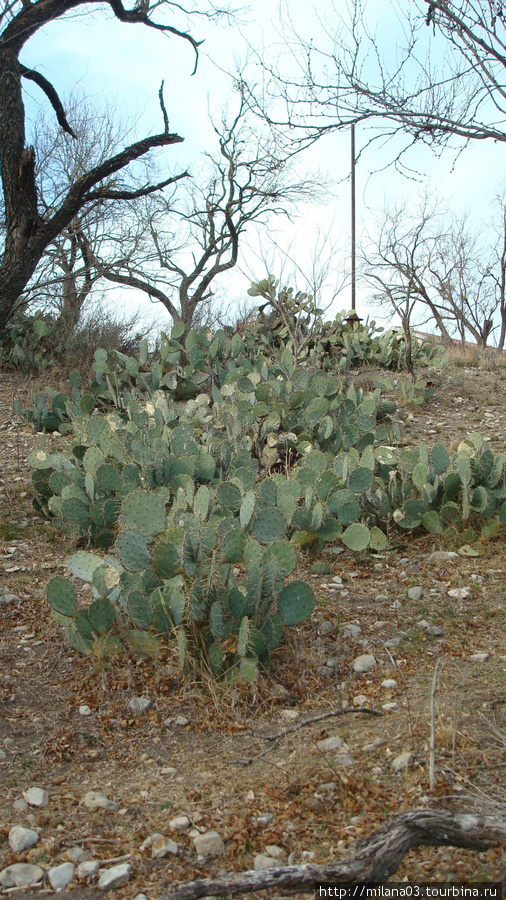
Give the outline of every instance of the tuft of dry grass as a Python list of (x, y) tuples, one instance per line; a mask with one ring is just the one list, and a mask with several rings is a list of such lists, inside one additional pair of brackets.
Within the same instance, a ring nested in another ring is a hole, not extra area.
[(456, 345), (448, 350), (450, 364), (458, 368), (481, 368), (487, 371), (494, 371), (498, 369), (506, 368), (506, 352), (491, 348), (479, 348), (474, 345)]

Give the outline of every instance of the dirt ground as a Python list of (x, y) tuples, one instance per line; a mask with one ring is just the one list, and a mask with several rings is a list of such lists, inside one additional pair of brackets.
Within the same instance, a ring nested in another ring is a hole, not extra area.
[[(132, 865), (132, 878), (113, 893), (128, 900), (140, 892), (156, 900), (184, 882), (218, 873), (248, 870), (267, 845), (278, 845), (297, 863), (309, 859), (318, 864), (351, 855), (356, 841), (404, 810), (419, 807), (496, 811), (506, 804), (506, 551), (504, 535), (477, 543), (479, 556), (430, 560), (432, 551), (460, 549), (430, 534), (397, 536), (388, 552), (356, 560), (350, 552), (325, 552), (332, 576), (315, 577), (302, 567), (299, 576), (310, 580), (320, 600), (311, 621), (289, 632), (263, 679), (253, 691), (206, 683), (184, 683), (171, 652), (156, 661), (123, 660), (121, 664), (81, 657), (67, 648), (45, 602), (45, 582), (62, 571), (73, 546), (33, 512), (27, 454), (42, 440), (12, 413), (13, 398), (26, 399), (35, 386), (21, 376), (0, 373), (0, 589), (19, 596), (21, 604), (0, 605), (0, 868), (22, 860), (48, 867), (64, 861), (67, 849), (79, 845), (90, 859), (127, 858)], [(451, 367), (432, 378), (436, 392), (424, 406), (406, 412), (402, 441), (453, 444), (469, 432), (482, 432), (495, 452), (506, 449), (506, 369)], [(406, 855), (395, 879), (414, 881), (488, 881), (504, 876), (505, 860), (499, 845), (481, 853), (450, 848), (423, 848)], [(438, 658), (441, 662), (436, 701), (436, 790), (429, 793), (430, 688)], [(192, 835), (215, 829), (225, 842), (226, 856), (203, 862), (196, 857)], [(6, 838), (15, 824), (37, 828), (41, 838), (34, 848), (14, 855)], [(177, 841), (178, 855), (155, 859), (139, 845), (155, 831)], [(316, 742), (336, 734), (345, 740), (354, 765), (341, 767), (335, 752), (321, 751)], [(43, 809), (13, 807), (33, 785), (47, 790), (50, 804)], [(92, 789), (121, 804), (116, 812), (86, 809), (81, 800)], [(376, 669), (363, 675), (353, 673), (352, 660), (365, 652), (377, 659)], [(137, 718), (128, 709), (129, 699), (148, 696), (153, 706)], [(76, 881), (67, 890), (83, 900), (105, 894)], [(414, 766), (396, 774), (391, 762), (405, 750), (413, 753)], [(170, 820), (183, 814), (191, 820), (186, 831), (171, 830)], [(379, 713), (342, 712), (355, 702)], [(443, 630), (436, 636), (417, 624), (421, 619)], [(334, 633), (317, 633), (324, 620), (336, 626)], [(421, 600), (408, 599), (409, 588), (422, 587)], [(62, 445), (64, 437), (45, 436), (47, 446)], [(359, 624), (362, 633), (347, 637), (347, 624)], [(447, 591), (464, 588), (461, 597), (450, 598)], [(342, 590), (331, 583), (334, 575), (343, 578)], [(14, 897), (33, 896), (39, 891), (14, 892)], [(384, 679), (396, 679), (396, 687), (382, 687)], [(91, 708), (91, 716), (79, 714), (83, 703)], [(320, 674), (329, 659), (328, 676)], [(398, 646), (384, 646), (399, 637)]]

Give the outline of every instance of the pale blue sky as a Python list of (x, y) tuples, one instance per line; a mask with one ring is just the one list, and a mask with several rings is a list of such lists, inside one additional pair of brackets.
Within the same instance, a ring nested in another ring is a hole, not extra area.
[[(99, 104), (106, 99), (115, 99), (124, 117), (140, 116), (138, 136), (162, 130), (157, 95), (161, 80), (165, 79), (165, 100), (172, 129), (185, 138), (184, 144), (167, 150), (164, 157), (171, 168), (198, 166), (203, 151), (212, 148), (212, 130), (208, 122), (207, 109), (215, 112), (234, 101), (231, 82), (212, 61), (223, 69), (233, 71), (237, 60), (245, 58), (248, 49), (241, 30), (254, 47), (281, 45), (277, 7), (266, 0), (253, 0), (249, 12), (245, 14), (240, 28), (194, 20), (192, 35), (206, 39), (196, 75), (191, 77), (194, 59), (190, 45), (176, 38), (168, 38), (144, 27), (120, 24), (106, 9), (95, 9), (91, 13), (58, 20), (36, 35), (24, 48), (21, 60), (50, 79), (61, 94), (75, 87)], [(406, 158), (410, 165), (428, 175), (434, 190), (458, 213), (469, 209), (479, 221), (487, 222), (491, 201), (504, 176), (504, 149), (489, 142), (477, 142), (465, 150), (457, 160), (450, 150), (439, 159), (423, 148)], [(333, 234), (344, 255), (337, 264), (345, 263), (349, 245), (349, 182), (343, 183), (325, 205), (305, 206), (293, 223), (272, 220), (270, 231), (276, 231), (280, 245), (286, 246), (303, 269), (310, 270), (311, 256), (320, 232)], [(372, 175), (392, 157), (392, 147), (378, 148), (365, 152), (357, 170), (357, 213), (358, 241), (383, 201), (404, 197), (410, 205), (421, 185), (407, 180), (392, 168)], [(349, 172), (349, 135), (337, 134), (324, 139), (304, 156), (303, 163), (308, 171), (325, 170), (338, 182)], [(316, 2), (316, 12), (303, 0), (291, 0), (290, 11), (306, 36), (319, 33), (318, 12), (328, 11), (328, 2)], [(390, 19), (385, 13), (387, 0), (371, 0), (368, 6), (371, 17), (381, 13), (382, 31), (389, 35), (391, 52), (395, 52), (393, 2), (390, 6)], [(265, 276), (253, 250), (259, 242), (253, 233), (243, 242), (241, 267), (247, 274)], [(248, 276), (235, 270), (221, 284), (228, 297), (243, 298), (248, 286)], [(27, 84), (29, 117), (34, 115), (38, 104), (48, 103), (34, 84)], [(334, 303), (334, 311), (349, 307), (349, 289)], [(366, 290), (358, 289), (359, 313), (367, 315)], [(154, 308), (140, 294), (130, 301)], [(357, 149), (366, 141), (366, 135), (357, 129)], [(263, 234), (260, 239), (267, 257), (270, 250)]]

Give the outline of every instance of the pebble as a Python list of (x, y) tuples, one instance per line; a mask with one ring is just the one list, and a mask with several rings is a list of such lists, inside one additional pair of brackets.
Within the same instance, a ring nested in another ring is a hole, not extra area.
[(401, 608), (402, 608), (402, 606), (401, 602), (397, 599), (391, 604), (390, 608), (393, 610), (397, 610)]
[(371, 742), (363, 746), (363, 752), (369, 752), (374, 750), (381, 746), (386, 742), (382, 737), (377, 737)]
[(337, 749), (346, 749), (346, 745), (343, 739), (337, 735), (336, 735), (321, 740), (317, 742), (317, 748), (322, 752), (330, 752)]
[(83, 717), (88, 717), (92, 715), (92, 710), (87, 704), (83, 704), (79, 706), (79, 714)]
[(293, 721), (299, 718), (300, 714), (299, 710), (293, 709), (281, 709), (278, 714), (283, 718), (287, 720)]
[(395, 679), (385, 679), (381, 684), (382, 687), (386, 689), (392, 689), (396, 688), (398, 683)]
[(389, 596), (386, 594), (378, 593), (374, 598), (375, 603), (376, 602), (385, 602), (389, 600)]
[(6, 606), (10, 605), (19, 606), (23, 603), (22, 599), (18, 596), (5, 590), (0, 594), (0, 606)]
[(120, 807), (120, 803), (112, 801), (100, 792), (92, 791), (88, 791), (81, 802), (89, 809), (93, 810), (101, 808), (113, 812), (117, 812)]
[(25, 791), (23, 795), (24, 799), (28, 805), (35, 807), (46, 807), (49, 802), (49, 797), (47, 792), (41, 788), (33, 787)]
[(393, 759), (392, 763), (392, 767), (394, 771), (398, 773), (407, 769), (413, 767), (414, 762), (414, 758), (412, 753), (408, 751), (405, 751)]
[(324, 636), (332, 634), (335, 632), (335, 627), (333, 623), (325, 619), (318, 628), (318, 633), (320, 636)]
[(428, 558), (428, 562), (445, 562), (453, 559), (458, 558), (458, 554), (453, 551), (435, 551), (430, 554)]
[(443, 636), (444, 633), (442, 628), (440, 626), (434, 625), (430, 625), (430, 626), (426, 628), (426, 633), (430, 635), (431, 636), (438, 637)]
[(152, 702), (149, 698), (145, 697), (134, 697), (129, 701), (128, 706), (131, 712), (135, 716), (139, 716), (147, 710), (151, 708)]
[(44, 870), (39, 866), (26, 863), (15, 863), (0, 871), (0, 884), (5, 888), (22, 888), (37, 884), (44, 877)]
[(260, 815), (255, 818), (255, 820), (258, 825), (265, 826), (271, 823), (275, 817), (274, 814), (269, 813), (265, 813)]
[(199, 857), (203, 857), (223, 855), (225, 854), (225, 846), (221, 837), (216, 831), (210, 831), (193, 838), (194, 842), (195, 848)]
[(397, 703), (392, 701), (393, 702), (387, 702), (383, 704), (382, 705), (382, 709), (385, 711), (392, 711), (398, 708), (398, 704)]
[(388, 626), (388, 622), (384, 621), (379, 621), (379, 620), (374, 623), (372, 627), (374, 631), (380, 631), (382, 630)]
[(69, 861), (75, 865), (77, 865), (83, 862), (88, 858), (84, 850), (79, 846), (74, 846), (67, 849), (65, 853), (65, 857)]
[(349, 754), (343, 754), (337, 757), (336, 764), (341, 767), (346, 768), (350, 767), (354, 765), (354, 760)]
[(27, 804), (25, 800), (21, 798), (18, 799), (13, 802), (13, 808), (17, 811), (23, 811), (27, 809)]
[(469, 657), (471, 661), (476, 662), (480, 662), (480, 663), (484, 662), (488, 660), (490, 656), (490, 653), (486, 652), (480, 652), (473, 654)]
[(360, 695), (356, 695), (353, 699), (353, 705), (355, 706), (362, 707), (367, 706), (368, 702), (368, 698), (367, 696), (363, 694), (358, 694)]
[(465, 588), (459, 588), (451, 589), (447, 592), (449, 597), (455, 599), (465, 599), (469, 597), (471, 593), (471, 589), (463, 587)]
[(402, 640), (402, 638), (400, 637), (396, 637), (391, 639), (386, 642), (385, 643), (385, 647), (389, 649), (394, 649), (398, 647)]
[(326, 665), (322, 666), (318, 666), (316, 670), (316, 674), (323, 678), (327, 678), (331, 677), (334, 673), (332, 668), (331, 668)]
[(8, 838), (11, 849), (15, 852), (20, 852), (33, 846), (39, 841), (39, 833), (32, 829), (21, 826), (15, 826), (10, 829)]
[(173, 818), (169, 823), (169, 827), (173, 830), (177, 830), (181, 831), (185, 830), (189, 828), (191, 824), (190, 820), (187, 816), (183, 815)]
[(162, 858), (168, 855), (172, 854), (174, 855), (178, 853), (178, 845), (172, 840), (159, 833), (154, 833), (147, 838), (140, 846), (140, 850), (143, 851), (150, 848), (152, 858)]
[(279, 684), (274, 684), (269, 688), (269, 692), (271, 696), (275, 699), (285, 699), (289, 697), (289, 693), (285, 687)]
[(363, 654), (353, 660), (353, 669), (355, 672), (360, 674), (368, 672), (376, 667), (376, 660), (374, 656), (370, 654)]
[(263, 871), (277, 866), (277, 862), (273, 857), (262, 854), (259, 854), (254, 857), (253, 867), (255, 871)]
[(183, 727), (190, 725), (190, 719), (182, 715), (178, 715), (175, 720), (175, 725)]
[(100, 864), (98, 860), (88, 860), (81, 862), (78, 866), (77, 871), (77, 875), (78, 879), (82, 880), (86, 880), (90, 879), (96, 875), (99, 870)]
[(127, 863), (122, 863), (103, 871), (98, 882), (98, 889), (103, 891), (108, 890), (126, 882), (129, 880), (132, 868), (131, 864)]
[(286, 859), (287, 855), (286, 851), (278, 845), (267, 845), (265, 848), (265, 853), (269, 856), (275, 859), (281, 860)]
[(354, 639), (358, 638), (362, 632), (362, 628), (357, 624), (351, 623), (347, 623), (343, 628), (342, 633), (343, 637), (348, 637)]
[(342, 585), (343, 583), (343, 581), (341, 577), (336, 575), (332, 579), (332, 583), (336, 584), (337, 585)]
[(48, 879), (51, 886), (56, 892), (62, 890), (70, 884), (74, 877), (75, 871), (75, 867), (72, 862), (67, 862), (49, 869), (48, 874)]
[(423, 593), (423, 588), (419, 586), (416, 586), (408, 589), (407, 594), (408, 598), (416, 602), (422, 599)]

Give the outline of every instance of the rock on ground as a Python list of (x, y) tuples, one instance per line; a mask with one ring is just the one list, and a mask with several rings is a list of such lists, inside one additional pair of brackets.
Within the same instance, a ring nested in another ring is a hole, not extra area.
[(222, 838), (216, 831), (210, 831), (206, 833), (195, 837), (194, 840), (194, 844), (198, 855), (202, 857), (224, 855), (225, 851), (225, 847)]
[(48, 879), (52, 888), (57, 891), (62, 890), (74, 879), (75, 867), (72, 862), (67, 862), (49, 869), (48, 874)]
[(129, 880), (132, 868), (131, 864), (127, 863), (122, 863), (105, 870), (101, 873), (98, 883), (98, 889), (104, 891), (112, 889), (121, 884), (125, 883)]
[(18, 888), (27, 887), (37, 884), (44, 877), (44, 870), (39, 866), (26, 863), (15, 863), (0, 871), (0, 884), (5, 888)]
[(376, 661), (375, 657), (371, 654), (362, 654), (353, 661), (353, 670), (359, 674), (368, 672), (376, 667)]
[(39, 841), (39, 833), (32, 829), (21, 826), (15, 826), (9, 830), (9, 844), (13, 852), (20, 852), (33, 846)]

